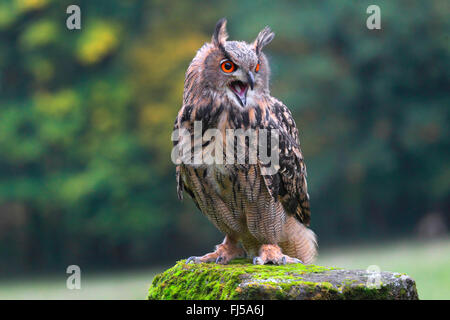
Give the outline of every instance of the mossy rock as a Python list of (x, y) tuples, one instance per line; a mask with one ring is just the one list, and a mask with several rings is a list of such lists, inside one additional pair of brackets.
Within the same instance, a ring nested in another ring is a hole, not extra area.
[(284, 300), (305, 299), (310, 300), (333, 299), (381, 299), (398, 300), (402, 299), (413, 300), (418, 299), (415, 281), (405, 274), (382, 272), (378, 274), (378, 287), (371, 281), (375, 274), (362, 270), (347, 270), (320, 266), (295, 264), (282, 266), (272, 265), (254, 265), (247, 259), (237, 259), (226, 265), (219, 265), (214, 263), (186, 264), (184, 260), (178, 262), (175, 266), (156, 276), (149, 290), (148, 299), (153, 300), (167, 299), (198, 300), (254, 300), (269, 299)]

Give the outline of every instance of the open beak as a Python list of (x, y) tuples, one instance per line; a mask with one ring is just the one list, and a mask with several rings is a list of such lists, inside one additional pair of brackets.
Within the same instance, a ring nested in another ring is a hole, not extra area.
[(230, 83), (229, 86), (239, 100), (240, 104), (244, 107), (245, 107), (247, 99), (246, 98), (248, 87), (250, 87), (252, 91), (254, 87), (254, 77), (253, 73), (250, 71), (246, 74), (247, 76), (247, 81), (246, 83), (238, 80)]

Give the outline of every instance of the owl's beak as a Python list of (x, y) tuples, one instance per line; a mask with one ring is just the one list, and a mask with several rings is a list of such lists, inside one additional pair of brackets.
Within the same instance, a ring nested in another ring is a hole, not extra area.
[[(249, 72), (240, 74), (241, 76), (242, 81), (238, 80), (234, 81), (229, 84), (229, 87), (234, 93), (238, 99), (242, 107), (246, 106), (247, 99), (246, 98), (247, 92), (249, 87), (253, 90), (255, 81), (253, 73), (250, 70)], [(247, 82), (245, 82), (242, 78), (243, 74), (247, 78)]]
[(247, 77), (248, 83), (251, 89), (253, 90), (254, 86), (254, 81), (255, 81), (253, 73), (250, 70), (247, 74)]

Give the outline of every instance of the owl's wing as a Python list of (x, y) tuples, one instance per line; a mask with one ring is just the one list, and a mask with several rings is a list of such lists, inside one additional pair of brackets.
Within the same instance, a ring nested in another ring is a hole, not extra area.
[(302, 223), (308, 226), (310, 222), (310, 208), (306, 177), (307, 177), (306, 167), (303, 158), (299, 143), (298, 132), (294, 120), (290, 111), (285, 105), (274, 98), (265, 126), (272, 130), (277, 128), (279, 141), (278, 148), (275, 148), (279, 155), (279, 169), (276, 174), (262, 176), (270, 193), (275, 199), (279, 199), (287, 213), (293, 215)]
[[(183, 200), (183, 196), (184, 184), (181, 177), (181, 169), (182, 171), (181, 165), (177, 165), (176, 168), (176, 175), (177, 191), (177, 195), (179, 199), (179, 200)], [(179, 113), (176, 118), (174, 122), (174, 126), (173, 131), (174, 133), (178, 131), (180, 127), (180, 113)], [(173, 142), (173, 147), (175, 148), (179, 144), (179, 140), (177, 136)]]
[[(178, 164), (176, 167), (176, 175), (177, 191), (177, 195), (180, 200), (183, 200), (183, 191), (187, 192), (193, 200), (196, 206), (199, 207), (199, 206), (191, 189), (184, 182), (182, 177), (184, 169), (186, 169), (183, 164)], [(189, 127), (191, 121), (190, 117), (193, 107), (184, 105), (180, 110), (175, 120), (174, 125), (173, 132), (179, 132), (180, 128), (184, 128), (187, 123)], [(186, 142), (182, 140), (184, 135), (179, 135), (179, 137), (176, 133), (173, 142), (174, 147), (180, 146)]]

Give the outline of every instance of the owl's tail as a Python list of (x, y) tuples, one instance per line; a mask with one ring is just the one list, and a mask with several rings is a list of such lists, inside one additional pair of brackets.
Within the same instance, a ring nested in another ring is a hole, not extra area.
[(317, 254), (317, 245), (316, 236), (314, 232), (301, 223), (293, 216), (289, 216), (284, 227), (283, 238), (279, 245), (283, 253), (291, 257), (299, 258), (303, 263), (308, 264), (312, 263)]

